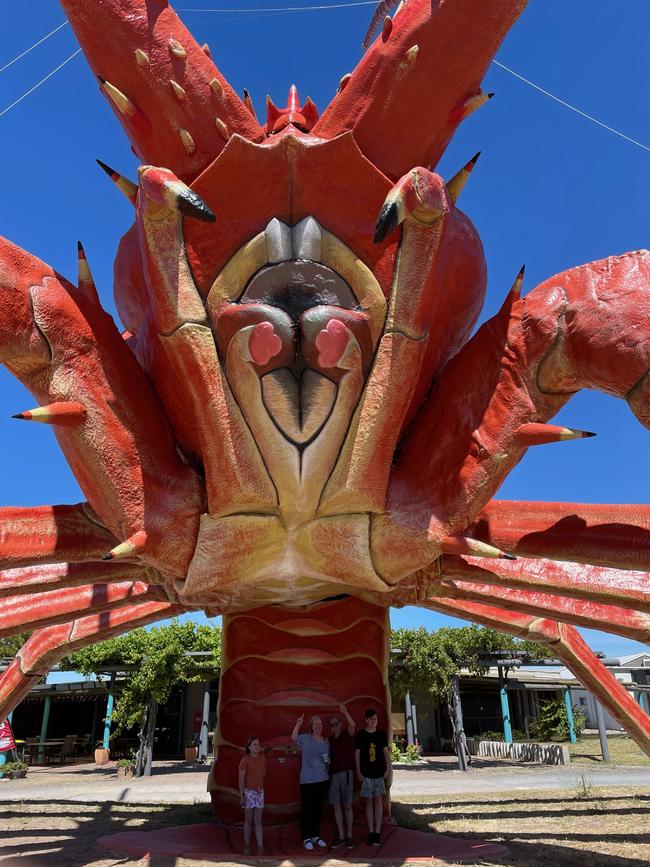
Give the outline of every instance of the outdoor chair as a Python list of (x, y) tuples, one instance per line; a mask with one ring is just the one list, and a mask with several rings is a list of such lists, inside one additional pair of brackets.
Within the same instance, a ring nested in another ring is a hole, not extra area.
[(64, 764), (67, 761), (74, 762), (74, 753), (77, 740), (77, 735), (66, 735), (63, 742), (58, 752), (52, 753), (50, 755), (51, 760), (57, 760), (60, 764)]
[(38, 755), (39, 739), (38, 737), (29, 737), (25, 739), (23, 751), (23, 760), (30, 765), (36, 761)]

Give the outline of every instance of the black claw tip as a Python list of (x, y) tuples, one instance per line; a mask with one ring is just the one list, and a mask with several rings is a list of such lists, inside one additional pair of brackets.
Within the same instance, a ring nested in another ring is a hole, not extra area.
[(588, 431), (583, 431), (582, 434), (583, 438), (594, 437), (598, 434), (597, 433)]
[(20, 420), (24, 420), (24, 416), (23, 413), (19, 413), (11, 415), (11, 418)]
[(373, 243), (378, 244), (382, 243), (389, 233), (395, 229), (398, 224), (398, 209), (396, 203), (387, 203), (383, 206), (376, 223), (375, 231), (373, 239)]
[(510, 560), (514, 561), (518, 558), (514, 555), (507, 553), (504, 552), (501, 556), (502, 559)]
[(114, 170), (101, 160), (97, 158), (96, 161), (99, 166), (110, 176), (114, 175), (115, 174)]
[(114, 559), (114, 557), (112, 553), (110, 552), (107, 554), (102, 556), (102, 561), (110, 561), (110, 560)]
[(187, 189), (178, 195), (178, 209), (184, 216), (207, 222), (215, 222), (216, 218), (213, 212), (197, 194), (191, 190)]

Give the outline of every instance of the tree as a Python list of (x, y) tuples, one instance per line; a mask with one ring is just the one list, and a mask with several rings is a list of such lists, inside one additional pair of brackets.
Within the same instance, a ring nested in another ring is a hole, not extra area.
[(26, 632), (0, 639), (0, 659), (7, 657), (14, 657), (18, 652), (29, 637), (30, 633)]
[(398, 663), (391, 674), (392, 692), (401, 700), (409, 689), (423, 697), (436, 701), (446, 699), (450, 689), (452, 676), (458, 673), (460, 667), (466, 667), (474, 674), (484, 673), (487, 668), (480, 658), (501, 651), (529, 654), (538, 659), (548, 658), (548, 651), (541, 645), (528, 641), (523, 641), (488, 628), (472, 625), (458, 628), (444, 627), (432, 633), (422, 627), (415, 629), (399, 629), (392, 632), (391, 642), (393, 650), (400, 651)]
[(428, 702), (446, 702), (462, 769), (464, 760), (469, 763), (468, 756), (460, 756), (464, 748), (464, 732), (459, 731), (453, 701), (454, 677), (462, 667), (468, 668), (472, 674), (483, 674), (489, 667), (480, 659), (500, 651), (526, 654), (540, 660), (548, 657), (548, 652), (543, 646), (531, 641), (523, 641), (488, 628), (472, 625), (458, 628), (444, 627), (430, 633), (423, 627), (416, 629), (399, 629), (392, 632), (391, 642), (393, 651), (399, 650), (399, 660), (391, 674), (391, 685), (394, 696), (402, 701), (408, 689), (416, 697)]
[[(172, 621), (169, 625), (150, 629), (140, 628), (120, 637), (108, 640), (72, 653), (60, 662), (61, 669), (78, 671), (87, 675), (100, 671), (104, 668), (123, 665), (130, 669), (117, 697), (112, 718), (115, 732), (140, 724), (140, 743), (136, 766), (140, 774), (149, 774), (157, 708), (168, 700), (175, 684), (208, 679), (218, 671), (221, 657), (221, 631), (219, 627)], [(211, 652), (210, 657), (191, 659), (188, 652)]]

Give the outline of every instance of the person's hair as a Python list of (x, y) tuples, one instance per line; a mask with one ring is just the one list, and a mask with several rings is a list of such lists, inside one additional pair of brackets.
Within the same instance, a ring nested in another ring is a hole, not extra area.
[(322, 717), (318, 714), (311, 716), (311, 718), (309, 724), (310, 732), (313, 733), (313, 727), (314, 721), (318, 719), (322, 722)]
[(369, 719), (370, 717), (375, 716), (377, 715), (377, 711), (373, 708), (369, 708), (365, 710), (365, 714), (364, 715), (365, 719)]
[(250, 747), (253, 742), (253, 741), (258, 740), (259, 742), (259, 738), (257, 735), (253, 735), (248, 738), (246, 745), (245, 750), (247, 754), (250, 754)]

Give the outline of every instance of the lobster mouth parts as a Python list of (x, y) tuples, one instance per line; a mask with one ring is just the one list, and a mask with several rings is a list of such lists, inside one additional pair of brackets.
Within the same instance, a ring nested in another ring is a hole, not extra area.
[(337, 385), (329, 379), (313, 369), (304, 368), (298, 377), (290, 368), (282, 368), (264, 375), (261, 380), (263, 403), (269, 415), (283, 435), (298, 448), (304, 447), (317, 437), (333, 411), (336, 402)]
[[(319, 436), (346, 394), (353, 388), (357, 398), (385, 318), (386, 301), (373, 273), (343, 241), (323, 228), (312, 215), (291, 226), (274, 217), (265, 229), (238, 250), (215, 281), (209, 293), (208, 303), (223, 358), (227, 358), (226, 371), (248, 422), (262, 411), (284, 438), (301, 452)], [(257, 378), (259, 389), (239, 387), (241, 378), (235, 371), (246, 358)], [(343, 400), (348, 415), (354, 402), (349, 395)]]

